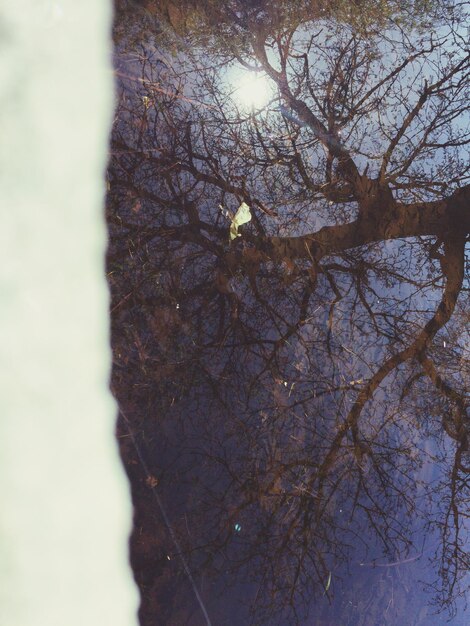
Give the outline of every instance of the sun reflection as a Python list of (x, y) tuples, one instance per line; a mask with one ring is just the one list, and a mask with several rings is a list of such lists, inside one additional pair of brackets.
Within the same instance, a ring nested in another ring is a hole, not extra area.
[(234, 89), (233, 96), (234, 101), (240, 106), (247, 109), (259, 109), (264, 107), (274, 95), (274, 88), (269, 78), (263, 73), (245, 72), (237, 75), (236, 79), (233, 80)]

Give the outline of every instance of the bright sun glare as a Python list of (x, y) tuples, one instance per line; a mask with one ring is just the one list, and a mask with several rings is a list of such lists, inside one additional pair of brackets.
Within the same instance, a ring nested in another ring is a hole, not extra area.
[(237, 104), (243, 108), (258, 109), (266, 105), (273, 96), (273, 87), (269, 79), (265, 74), (245, 72), (239, 75), (235, 83), (235, 88), (233, 96)]

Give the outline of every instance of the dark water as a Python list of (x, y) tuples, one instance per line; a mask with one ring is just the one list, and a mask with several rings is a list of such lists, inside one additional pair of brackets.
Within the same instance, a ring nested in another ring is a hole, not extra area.
[(468, 168), (469, 115), (468, 111), (469, 63), (465, 15), (430, 3), (420, 12), (410, 3), (345, 2), (330, 3), (194, 2), (118, 3), (115, 28), (116, 112), (111, 140), (107, 205), (109, 231), (108, 276), (112, 297), (113, 391), (120, 405), (118, 434), (122, 457), (131, 482), (135, 512), (130, 558), (141, 593), (140, 621), (144, 625), (250, 625), (355, 626), (468, 624), (470, 418), (468, 406), (469, 358), (469, 275), (465, 253), (470, 223)]

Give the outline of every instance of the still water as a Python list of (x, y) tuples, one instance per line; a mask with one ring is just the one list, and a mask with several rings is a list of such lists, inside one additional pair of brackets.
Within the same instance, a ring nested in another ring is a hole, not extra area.
[(376, 2), (214, 2), (190, 1), (132, 3), (117, 1), (115, 29), (116, 108), (107, 174), (108, 276), (111, 293), (113, 368), (111, 386), (120, 408), (117, 432), (122, 458), (131, 483), (135, 514), (129, 554), (141, 595), (140, 619), (143, 626), (247, 626), (251, 625), (358, 626), (468, 624), (470, 419), (468, 404), (469, 360), (469, 282), (466, 246), (470, 229), (468, 168), (470, 59), (464, 31), (469, 18), (454, 3)]

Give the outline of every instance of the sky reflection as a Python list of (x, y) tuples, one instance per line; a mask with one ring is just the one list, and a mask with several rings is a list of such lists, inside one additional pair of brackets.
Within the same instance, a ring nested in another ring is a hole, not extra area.
[[(167, 33), (152, 53), (142, 44), (132, 58), (134, 80), (130, 80), (124, 39), (117, 46), (118, 102), (112, 138), (107, 215), (110, 236), (108, 275), (112, 296), (113, 390), (121, 409), (118, 430), (121, 452), (133, 490), (135, 522), (130, 557), (142, 595), (141, 624), (184, 624), (409, 625), (467, 624), (469, 467), (468, 360), (465, 338), (469, 312), (465, 248), (469, 227), (464, 94), (470, 62), (452, 22), (446, 23), (448, 43), (409, 21), (407, 33), (392, 10), (380, 18), (368, 4), (367, 15), (348, 14), (346, 23), (340, 5), (321, 19), (298, 6), (285, 16), (278, 4), (248, 8), (239, 1), (236, 20), (227, 8), (199, 5), (197, 14), (168, 18), (177, 35), (170, 45)], [(236, 73), (237, 63), (263, 68), (272, 90), (263, 96), (264, 84), (243, 86), (248, 70)], [(244, 202), (252, 217), (238, 226), (239, 237), (230, 237), (231, 220)], [(435, 73), (427, 82), (409, 78), (431, 64)], [(267, 108), (252, 112), (250, 98), (266, 98)], [(393, 29), (378, 29), (379, 19), (395, 20)]]

